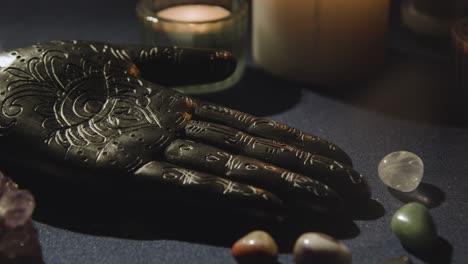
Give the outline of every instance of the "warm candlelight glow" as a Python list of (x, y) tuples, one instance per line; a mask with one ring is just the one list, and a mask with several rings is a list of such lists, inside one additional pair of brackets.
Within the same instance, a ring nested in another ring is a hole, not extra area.
[(146, 43), (161, 46), (172, 46), (227, 50), (231, 52), (237, 59), (237, 66), (232, 76), (220, 82), (205, 84), (198, 84), (174, 88), (185, 93), (205, 93), (224, 90), (233, 86), (240, 78), (245, 69), (247, 32), (249, 4), (247, 0), (234, 0), (210, 1), (214, 4), (202, 4), (203, 1), (185, 0), (139, 0), (136, 11), (143, 28), (143, 37)]
[(176, 21), (181, 22), (191, 22), (196, 23), (213, 21), (222, 19), (230, 16), (230, 11), (222, 7), (213, 5), (195, 5), (181, 5), (168, 8), (158, 12), (157, 16), (163, 19)]

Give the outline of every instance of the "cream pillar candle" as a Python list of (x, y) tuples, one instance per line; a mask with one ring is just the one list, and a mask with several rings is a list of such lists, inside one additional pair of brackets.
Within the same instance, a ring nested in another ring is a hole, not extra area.
[(389, 0), (253, 0), (253, 54), (255, 62), (266, 70), (278, 75), (295, 80), (328, 85), (345, 83), (361, 78), (382, 64), (385, 52), (388, 14), (389, 10)]

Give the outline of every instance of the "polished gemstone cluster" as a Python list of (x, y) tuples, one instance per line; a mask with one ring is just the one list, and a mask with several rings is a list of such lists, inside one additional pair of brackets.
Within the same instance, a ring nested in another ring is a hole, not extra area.
[[(346, 245), (339, 241), (323, 233), (314, 233), (310, 232), (302, 235), (297, 239), (293, 249), (294, 261), (297, 264), (305, 264), (309, 263), (320, 264), (350, 264), (352, 259), (352, 253)], [(232, 247), (232, 254), (239, 264), (276, 264), (278, 256), (278, 247), (272, 236), (264, 231), (257, 230), (250, 233), (239, 239)]]
[(36, 231), (31, 220), (31, 216), (35, 207), (34, 197), (27, 191), (19, 189), (17, 185), (9, 178), (0, 172), (0, 263), (10, 264), (31, 263), (42, 263), (41, 258), (41, 251)]

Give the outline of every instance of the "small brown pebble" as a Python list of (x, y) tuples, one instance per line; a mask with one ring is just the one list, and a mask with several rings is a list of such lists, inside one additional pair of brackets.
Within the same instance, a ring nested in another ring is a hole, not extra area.
[(409, 257), (405, 256), (403, 256), (401, 257), (389, 260), (387, 260), (387, 261), (383, 263), (385, 264), (412, 264), (412, 263)]
[(278, 252), (278, 247), (276, 243), (271, 236), (267, 233), (263, 231), (254, 231), (241, 238), (236, 242), (234, 244), (232, 248), (232, 254), (238, 263), (247, 264), (268, 264), (277, 262)]

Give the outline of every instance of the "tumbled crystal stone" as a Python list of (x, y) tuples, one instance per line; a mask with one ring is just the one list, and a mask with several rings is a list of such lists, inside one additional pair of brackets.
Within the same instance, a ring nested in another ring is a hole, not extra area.
[(387, 154), (380, 162), (378, 168), (378, 174), (380, 178), (387, 186), (403, 192), (410, 192), (416, 189), (422, 180), (424, 169), (423, 161), (416, 154), (405, 151), (400, 151)]
[(276, 243), (272, 237), (267, 233), (263, 231), (254, 231), (249, 233), (235, 242), (232, 248), (232, 255), (234, 256), (238, 263), (245, 264), (272, 264), (277, 263), (278, 247)]
[(403, 246), (411, 250), (417, 250), (428, 249), (434, 245), (438, 238), (435, 225), (428, 209), (420, 203), (413, 202), (405, 205), (396, 211), (391, 220), (391, 229), (399, 239)]
[(384, 264), (412, 264), (412, 263), (410, 258), (406, 256), (402, 256), (402, 257), (391, 259), (384, 262)]
[(305, 233), (298, 238), (293, 249), (295, 264), (307, 264), (311, 263), (318, 264), (350, 264), (352, 260), (352, 254), (348, 247), (339, 241), (327, 235), (320, 233)]
[(18, 189), (18, 186), (9, 178), (5, 176), (0, 171), (0, 263), (5, 264), (34, 263), (42, 263), (42, 255), (37, 233), (31, 220), (31, 216), (35, 207), (34, 197), (29, 192)]

